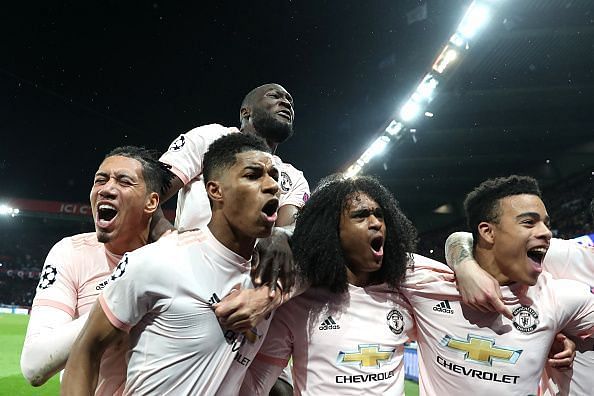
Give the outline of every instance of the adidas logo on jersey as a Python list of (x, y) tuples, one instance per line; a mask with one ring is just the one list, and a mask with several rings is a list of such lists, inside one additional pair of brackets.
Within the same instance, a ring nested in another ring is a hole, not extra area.
[(449, 314), (453, 314), (454, 312), (450, 305), (449, 301), (445, 300), (435, 305), (432, 309), (435, 311)]
[(333, 330), (340, 329), (340, 325), (336, 323), (332, 317), (328, 315), (328, 318), (321, 323), (319, 327), (319, 330)]
[(209, 300), (209, 304), (212, 305), (220, 302), (221, 301), (219, 297), (218, 297), (216, 293), (213, 293), (213, 294)]

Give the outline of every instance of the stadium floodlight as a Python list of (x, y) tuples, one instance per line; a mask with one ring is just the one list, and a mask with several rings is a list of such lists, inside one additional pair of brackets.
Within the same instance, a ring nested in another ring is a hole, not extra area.
[(411, 98), (411, 99), (404, 104), (400, 111), (400, 115), (403, 121), (407, 122), (415, 118), (420, 113), (421, 109), (420, 105)]
[(434, 116), (435, 115), (431, 112), (427, 111), (424, 113), (425, 116), (430, 118)]
[(435, 62), (432, 67), (435, 71), (441, 74), (445, 71), (448, 66), (458, 58), (458, 51), (457, 51), (449, 46), (446, 46), (440, 54)]
[(362, 169), (362, 166), (358, 165), (360, 164), (355, 163), (348, 168), (346, 172), (344, 172), (344, 177), (349, 178), (356, 176)]
[(13, 208), (7, 205), (3, 204), (1, 205), (0, 206), (0, 215), (11, 216), (13, 217), (19, 214), (20, 212), (21, 211), (17, 208)]
[(392, 120), (388, 126), (387, 128), (386, 126), (385, 132), (393, 136), (397, 135), (403, 128), (403, 124), (395, 120)]
[(464, 48), (466, 43), (466, 41), (459, 33), (455, 33), (451, 36), (450, 41), (451, 43), (460, 48)]
[[(419, 95), (421, 99), (429, 103), (433, 97), (434, 92), (439, 83), (431, 74), (427, 74), (423, 79), (417, 88), (415, 92)], [(416, 100), (419, 101), (421, 100)]]
[(467, 39), (472, 39), (479, 30), (485, 25), (486, 25), (490, 18), (490, 8), (484, 4), (473, 2), (466, 12), (462, 20), (458, 26), (457, 31), (461, 36)]

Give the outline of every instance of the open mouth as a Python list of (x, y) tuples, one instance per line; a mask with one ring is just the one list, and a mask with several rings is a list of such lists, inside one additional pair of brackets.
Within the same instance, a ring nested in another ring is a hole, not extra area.
[(528, 249), (527, 255), (530, 259), (539, 264), (542, 264), (543, 261), (546, 253), (547, 252), (547, 248), (543, 247), (537, 247), (529, 250)]
[(108, 204), (101, 204), (98, 206), (97, 217), (99, 222), (102, 223), (108, 223), (116, 217), (118, 213), (118, 209), (113, 206)]
[(384, 254), (383, 249), (384, 240), (383, 236), (379, 235), (378, 235), (374, 237), (373, 237), (370, 243), (373, 255), (377, 260), (381, 260)]
[(275, 222), (277, 218), (277, 213), (279, 206), (279, 200), (277, 199), (273, 199), (269, 201), (263, 206), (262, 211), (264, 215), (266, 220), (270, 222)]

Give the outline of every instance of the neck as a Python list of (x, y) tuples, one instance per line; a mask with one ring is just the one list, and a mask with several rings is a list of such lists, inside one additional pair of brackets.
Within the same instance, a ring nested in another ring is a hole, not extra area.
[[(242, 133), (256, 135), (254, 136), (262, 137), (256, 130), (251, 123), (247, 123), (247, 124), (242, 125), (240, 130)], [(272, 154), (274, 154), (275, 153), (278, 146), (278, 143), (272, 141), (268, 139), (265, 139), (266, 142), (270, 149)]]
[(134, 237), (125, 240), (121, 238), (117, 240), (108, 242), (104, 244), (106, 249), (110, 252), (117, 255), (123, 255), (124, 253), (133, 251), (139, 248), (148, 244), (148, 240), (149, 232), (148, 227), (143, 233), (135, 235)]
[(352, 285), (359, 287), (364, 287), (368, 286), (371, 282), (371, 278), (370, 273), (365, 272), (361, 273), (353, 273), (347, 266), (347, 281)]
[(473, 255), (475, 259), (478, 263), (481, 268), (494, 277), (501, 286), (510, 284), (512, 282), (506, 275), (502, 273), (493, 253), (492, 246), (486, 246), (482, 243), (480, 241), (474, 249)]
[(228, 249), (248, 260), (251, 258), (254, 248), (256, 242), (256, 238), (243, 235), (237, 230), (232, 228), (228, 222), (220, 218), (223, 216), (215, 216), (214, 211), (212, 217), (208, 225), (209, 230), (216, 239)]

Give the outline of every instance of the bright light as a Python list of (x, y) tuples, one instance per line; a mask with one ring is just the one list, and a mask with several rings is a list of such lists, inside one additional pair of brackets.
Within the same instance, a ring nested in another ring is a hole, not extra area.
[(395, 120), (392, 120), (388, 126), (384, 131), (393, 136), (397, 134), (401, 131), (403, 127), (402, 123), (399, 122)]
[(454, 49), (446, 46), (433, 65), (432, 68), (439, 73), (442, 74), (447, 67), (458, 58), (458, 52)]
[(450, 39), (450, 42), (458, 47), (462, 48), (465, 46), (466, 40), (459, 34), (458, 33), (454, 33)]
[(381, 136), (370, 146), (369, 151), (373, 152), (373, 156), (376, 156), (382, 153), (385, 149), (390, 140), (390, 138), (386, 136)]
[(409, 121), (415, 118), (420, 113), (421, 109), (420, 105), (411, 99), (409, 101), (405, 103), (401, 109), (400, 114), (401, 117), (404, 122)]
[(430, 118), (434, 116), (435, 115), (431, 112), (427, 111), (424, 113), (425, 116)]
[(4, 205), (0, 205), (0, 215), (11, 216), (13, 217), (19, 214), (20, 210), (17, 208), (13, 208), (3, 204)]
[(348, 168), (346, 172), (344, 172), (344, 177), (349, 178), (356, 176), (361, 170), (363, 168), (357, 164), (353, 164)]
[(417, 88), (415, 92), (419, 94), (421, 99), (423, 99), (428, 102), (432, 99), (434, 90), (435, 90), (439, 83), (431, 74), (427, 74)]
[(473, 2), (468, 9), (458, 27), (457, 32), (466, 39), (472, 39), (475, 35), (488, 21), (490, 17), (490, 8), (483, 4), (478, 4), (477, 2)]

